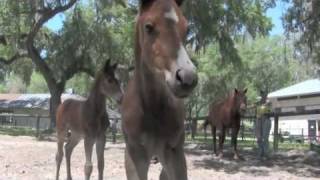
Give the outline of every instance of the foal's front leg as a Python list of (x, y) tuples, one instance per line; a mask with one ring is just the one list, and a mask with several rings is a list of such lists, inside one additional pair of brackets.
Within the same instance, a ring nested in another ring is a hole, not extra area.
[(160, 177), (160, 180), (187, 180), (187, 169), (185, 157), (183, 149), (183, 145), (179, 145), (178, 147), (173, 148), (168, 146), (164, 148), (164, 151), (162, 156), (161, 154), (160, 160), (163, 167)]
[(232, 130), (232, 137), (231, 141), (234, 149), (234, 159), (237, 160), (239, 159), (239, 156), (237, 148), (237, 137), (239, 129), (239, 127), (233, 127)]
[(132, 143), (130, 146), (129, 143), (126, 143), (125, 158), (125, 164), (127, 180), (147, 180), (147, 176), (149, 167), (150, 158), (147, 153), (145, 149), (142, 145)]
[(85, 152), (86, 160), (84, 168), (85, 175), (85, 179), (88, 180), (89, 180), (92, 172), (92, 151), (95, 140), (94, 138), (90, 137), (85, 137), (84, 142)]
[(103, 179), (104, 163), (104, 151), (106, 139), (106, 137), (104, 133), (102, 133), (98, 138), (96, 144), (96, 151), (98, 164), (98, 168), (99, 178), (97, 179), (101, 180)]
[(223, 127), (221, 128), (219, 128), (217, 132), (219, 137), (219, 152), (218, 157), (221, 158), (223, 157), (223, 146), (225, 138), (225, 128)]

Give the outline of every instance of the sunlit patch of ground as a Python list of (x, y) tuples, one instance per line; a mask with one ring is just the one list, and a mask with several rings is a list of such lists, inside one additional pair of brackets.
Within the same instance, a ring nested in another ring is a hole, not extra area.
[[(283, 152), (273, 155), (271, 159), (263, 162), (256, 160), (255, 153), (251, 150), (241, 150), (240, 153), (245, 160), (235, 161), (232, 158), (232, 153), (227, 150), (223, 159), (218, 159), (212, 155), (209, 147), (190, 144), (186, 146), (186, 155), (188, 167), (188, 175), (190, 180), (235, 179), (302, 179), (316, 179), (320, 177), (320, 158), (306, 159), (305, 151), (295, 150), (287, 152)], [(34, 137), (0, 135), (0, 179), (6, 180), (17, 179), (21, 180), (54, 179), (56, 166), (55, 162), (56, 142), (38, 141)], [(124, 159), (124, 143), (116, 144), (107, 143), (105, 151), (105, 179), (112, 180), (125, 180)], [(83, 175), (84, 155), (83, 141), (81, 141), (74, 151), (72, 158), (72, 172), (74, 180), (80, 180), (84, 179)], [(160, 163), (155, 165), (151, 165), (149, 175), (149, 180), (157, 180), (161, 169)], [(96, 157), (94, 153), (93, 156), (94, 169), (92, 175), (92, 179), (97, 179)], [(61, 179), (66, 179), (65, 161), (63, 161), (61, 168)]]

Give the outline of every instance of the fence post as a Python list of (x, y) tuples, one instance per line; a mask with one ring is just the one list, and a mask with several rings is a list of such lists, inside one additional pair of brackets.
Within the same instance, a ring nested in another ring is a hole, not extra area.
[(273, 144), (273, 148), (275, 152), (278, 150), (278, 143), (279, 137), (278, 132), (279, 116), (276, 114), (275, 113), (274, 120), (274, 137)]
[(304, 129), (302, 127), (302, 143), (304, 143)]
[(112, 124), (111, 125), (112, 140), (112, 143), (115, 144), (116, 142), (117, 127), (117, 125), (118, 119), (114, 119)]
[(14, 126), (16, 129), (17, 123), (17, 122), (16, 118), (12, 115), (11, 115)]
[(206, 142), (207, 140), (207, 127), (203, 127), (204, 129), (204, 136)]
[[(197, 133), (197, 120), (199, 119), (194, 119), (190, 118), (191, 120), (191, 125), (190, 123), (191, 127), (191, 136), (193, 140), (194, 140)], [(198, 118), (197, 116), (196, 118)]]
[(38, 114), (36, 117), (36, 137), (39, 137), (40, 133), (39, 134), (40, 130), (40, 117)]
[(245, 131), (244, 123), (245, 122), (241, 121), (242, 125), (241, 126), (241, 138), (243, 142), (244, 140), (244, 129)]

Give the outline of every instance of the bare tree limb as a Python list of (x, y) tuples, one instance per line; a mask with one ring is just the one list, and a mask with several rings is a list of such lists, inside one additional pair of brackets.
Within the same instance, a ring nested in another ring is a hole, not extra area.
[(83, 67), (79, 69), (81, 70), (79, 71), (83, 72), (92, 77), (95, 77), (95, 72), (90, 68)]

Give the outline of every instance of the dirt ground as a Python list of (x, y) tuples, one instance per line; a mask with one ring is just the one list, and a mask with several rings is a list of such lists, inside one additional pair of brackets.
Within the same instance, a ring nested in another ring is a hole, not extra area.
[[(255, 153), (250, 150), (241, 150), (240, 152), (245, 160), (236, 161), (232, 160), (232, 154), (227, 151), (224, 158), (220, 160), (212, 156), (208, 147), (190, 144), (186, 145), (186, 154), (188, 169), (188, 176), (190, 180), (235, 179), (286, 179), (290, 180), (311, 179), (320, 179), (320, 160), (319, 155), (315, 155), (309, 152), (297, 151), (296, 150), (274, 154), (270, 160), (263, 162), (256, 160)], [(55, 159), (56, 143), (47, 141), (38, 141), (31, 137), (20, 136), (16, 137), (12, 136), (0, 135), (0, 180), (36, 180), (55, 179)], [(124, 159), (124, 144), (115, 144), (107, 143), (105, 151), (105, 179), (112, 180), (125, 180)], [(84, 179), (83, 173), (84, 157), (84, 152), (83, 143), (80, 143), (75, 149), (72, 158), (72, 172), (74, 180), (80, 180)], [(149, 173), (149, 179), (154, 180), (158, 179), (161, 167), (159, 163), (155, 165), (151, 165)], [(94, 153), (93, 158), (94, 169), (92, 175), (92, 179), (97, 179), (96, 157)], [(60, 179), (66, 179), (65, 161), (62, 162)]]

